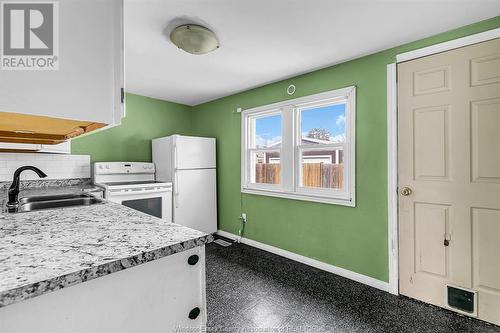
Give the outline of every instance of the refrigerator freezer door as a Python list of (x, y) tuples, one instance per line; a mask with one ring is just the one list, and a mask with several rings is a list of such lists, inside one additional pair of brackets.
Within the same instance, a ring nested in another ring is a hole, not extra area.
[(175, 136), (174, 151), (174, 159), (176, 163), (175, 169), (191, 169), (212, 168), (216, 167), (215, 139), (213, 138), (194, 137), (186, 136)]
[(217, 230), (217, 214), (216, 181), (216, 169), (198, 169), (194, 170), (176, 170), (174, 189), (174, 222), (188, 227), (208, 233), (215, 233)]

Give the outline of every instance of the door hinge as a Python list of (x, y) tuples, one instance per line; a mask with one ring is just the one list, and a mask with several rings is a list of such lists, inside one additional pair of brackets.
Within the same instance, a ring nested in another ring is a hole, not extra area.
[(124, 88), (122, 87), (120, 92), (121, 96), (121, 102), (123, 105), (125, 96), (124, 89)]

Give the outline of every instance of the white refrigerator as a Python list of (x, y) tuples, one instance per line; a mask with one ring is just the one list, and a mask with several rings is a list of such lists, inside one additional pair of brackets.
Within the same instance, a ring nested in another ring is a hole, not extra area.
[(217, 202), (216, 179), (216, 151), (215, 138), (194, 137), (190, 136), (173, 135), (152, 140), (152, 155), (156, 170), (156, 181), (173, 182), (173, 222), (208, 233), (215, 233), (217, 229)]

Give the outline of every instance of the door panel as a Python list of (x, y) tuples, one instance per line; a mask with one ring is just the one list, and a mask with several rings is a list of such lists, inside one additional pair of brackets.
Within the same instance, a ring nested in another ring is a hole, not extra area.
[(399, 196), (400, 293), (442, 307), (448, 307), (446, 301), (446, 284), (475, 290), (478, 294), (477, 299), (478, 318), (500, 324), (500, 239), (500, 40), (498, 39), (398, 64), (398, 188), (409, 187), (412, 191)]
[(496, 54), (488, 56), (477, 58), (471, 60), (471, 84), (474, 86), (492, 84), (500, 82), (500, 54)]
[(471, 109), (471, 121), (472, 155), (473, 181), (484, 181), (489, 182), (491, 181), (500, 182), (500, 131), (498, 131), (498, 125), (500, 122), (500, 99), (485, 100), (472, 102)]
[(215, 168), (216, 164), (215, 139), (213, 138), (194, 137), (186, 136), (175, 136), (175, 147), (174, 152), (177, 163), (176, 169), (186, 169), (209, 168)]
[(472, 223), (473, 227), (472, 232), (473, 268), (473, 288), (479, 291), (480, 302), (483, 306), (479, 306), (479, 317), (487, 321), (498, 322), (498, 309), (500, 309), (500, 256), (500, 209), (472, 208)]
[(446, 180), (449, 173), (448, 169), (449, 161), (448, 157), (449, 149), (448, 127), (449, 123), (448, 118), (449, 106), (443, 106), (428, 108), (422, 108), (414, 110), (414, 128), (413, 132), (414, 138), (414, 169), (415, 179), (439, 179)]
[(419, 71), (414, 72), (413, 78), (414, 82), (413, 89), (414, 95), (431, 94), (449, 90), (449, 74), (450, 68), (447, 66), (440, 67), (427, 70)]
[(447, 249), (443, 245), (443, 236), (448, 233), (449, 206), (445, 205), (441, 205), (424, 203), (415, 203), (415, 259), (415, 272), (421, 272), (441, 277), (447, 277), (448, 255)]
[(490, 264), (499, 260), (500, 248), (500, 243), (497, 238), (500, 234), (500, 210), (496, 210), (477, 208), (473, 208), (473, 233), (472, 237), (474, 257), (473, 270), (474, 268), (474, 287), (481, 288), (492, 289), (497, 292), (500, 292), (500, 281), (497, 277), (500, 276), (500, 266)]
[(216, 169), (198, 169), (196, 170), (177, 170), (175, 179), (176, 183), (176, 191), (174, 195), (174, 222), (191, 228), (209, 233), (213, 233), (217, 231), (217, 216)]

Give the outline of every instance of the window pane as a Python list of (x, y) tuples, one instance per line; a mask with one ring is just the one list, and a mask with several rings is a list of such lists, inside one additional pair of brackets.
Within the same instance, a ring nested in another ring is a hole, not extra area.
[(253, 140), (254, 144), (254, 148), (280, 148), (281, 144), (282, 135), (281, 118), (282, 120), (281, 114), (275, 114), (270, 116), (255, 118), (254, 121), (254, 136)]
[(280, 155), (279, 150), (275, 152), (256, 152), (252, 153), (251, 161), (252, 161), (251, 167), (253, 168), (252, 172), (252, 176), (251, 183), (270, 184), (280, 184), (281, 168), (280, 159)]
[(346, 134), (346, 104), (336, 104), (333, 105), (315, 108), (307, 109), (301, 111), (301, 145), (307, 145), (337, 143), (345, 142)]
[(302, 151), (301, 156), (301, 167), (302, 171), (301, 178), (301, 186), (306, 187), (332, 189), (342, 189), (344, 186), (344, 174), (343, 151), (342, 149), (333, 149), (331, 150), (310, 150)]

